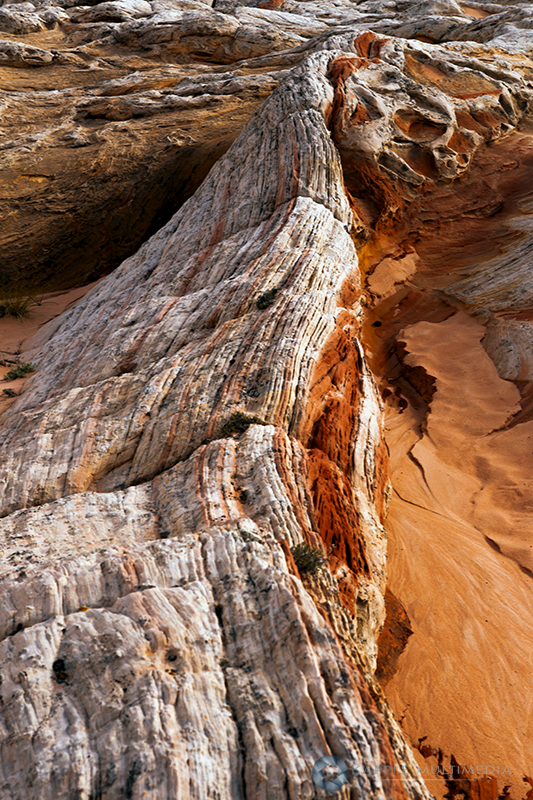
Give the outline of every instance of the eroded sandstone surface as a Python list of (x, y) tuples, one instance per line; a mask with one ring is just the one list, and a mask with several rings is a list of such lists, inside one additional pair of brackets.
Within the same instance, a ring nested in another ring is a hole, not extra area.
[[(528, 3), (270, 0), (254, 6), (223, 0), (116, 0), (79, 7), (69, 0), (38, 0), (0, 7), (2, 104), (1, 294), (46, 293), (27, 322), (0, 320), (1, 374), (22, 361), (35, 369), (10, 382), (0, 404), (1, 671), (0, 796), (10, 800), (160, 798), (236, 800), (327, 797), (311, 778), (314, 762), (331, 752), (350, 767), (338, 797), (429, 800), (431, 794), (495, 800), (499, 792), (518, 800), (533, 769), (529, 682), (533, 561), (529, 529), (532, 418), (531, 281), (533, 14)], [(296, 546), (305, 543), (321, 552), (327, 564), (314, 572), (299, 569)], [(457, 765), (486, 769), (456, 782)]]

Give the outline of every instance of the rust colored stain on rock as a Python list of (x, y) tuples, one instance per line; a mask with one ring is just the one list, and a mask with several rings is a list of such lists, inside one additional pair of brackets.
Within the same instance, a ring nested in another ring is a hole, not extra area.
[(381, 51), (389, 39), (383, 38), (378, 38), (372, 31), (366, 31), (355, 39), (354, 44), (357, 52), (361, 57), (371, 59), (376, 59), (380, 57)]
[[(354, 42), (355, 48), (360, 58), (341, 56), (334, 59), (330, 64), (328, 76), (334, 87), (334, 99), (331, 118), (332, 131), (335, 132), (335, 127), (342, 122), (338, 117), (343, 117), (345, 105), (345, 82), (353, 72), (378, 59), (382, 49), (389, 39), (379, 39), (373, 32), (365, 32), (356, 38)], [(350, 115), (349, 124), (359, 125), (372, 119), (363, 103), (359, 103), (355, 112)]]
[(308, 406), (310, 416), (305, 427), (308, 431), (307, 446), (311, 449), (319, 449), (338, 466), (347, 477), (351, 472), (350, 455), (354, 427), (357, 421), (358, 379), (359, 373), (357, 364), (358, 354), (348, 334), (338, 327), (324, 349), (323, 354), (314, 372)]
[[(331, 566), (336, 572), (340, 563), (347, 566), (351, 576), (341, 580), (339, 586), (341, 601), (350, 612), (354, 612), (356, 598), (357, 576), (371, 576), (358, 514), (353, 498), (352, 482), (353, 478), (352, 450), (358, 424), (360, 395), (359, 384), (360, 378), (359, 355), (348, 329), (356, 324), (355, 316), (348, 310), (341, 315), (338, 326), (326, 342), (313, 374), (307, 407), (307, 417), (302, 426), (301, 440), (308, 447), (308, 486), (313, 505), (314, 525), (329, 556)], [(388, 464), (386, 446), (381, 442), (376, 448), (376, 473), (378, 482), (386, 482), (388, 478)], [(349, 306), (356, 294), (355, 285), (347, 281), (340, 295)], [(376, 493), (377, 513), (383, 513), (381, 486)]]
[(471, 99), (485, 95), (497, 95), (500, 91), (499, 86), (494, 82), (474, 72), (462, 72), (460, 77), (452, 73), (445, 72), (436, 65), (425, 63), (415, 56), (407, 54), (405, 59), (406, 71), (417, 82), (431, 86), (435, 86), (450, 96), (462, 99)]
[(351, 497), (351, 486), (337, 466), (320, 450), (311, 450), (309, 456), (309, 483), (313, 499), (316, 524), (323, 542), (336, 558), (344, 561), (355, 574), (370, 574), (360, 530), (358, 516)]

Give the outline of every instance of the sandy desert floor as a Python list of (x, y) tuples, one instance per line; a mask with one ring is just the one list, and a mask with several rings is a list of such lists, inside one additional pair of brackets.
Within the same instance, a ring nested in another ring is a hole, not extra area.
[[(0, 318), (0, 360), (5, 362), (0, 368), (1, 391), (0, 396), (0, 414), (15, 401), (15, 397), (9, 398), (3, 393), (3, 389), (10, 389), (18, 393), (22, 392), (25, 384), (31, 373), (25, 377), (10, 381), (4, 380), (7, 373), (18, 363), (28, 363), (28, 357), (26, 353), (31, 349), (37, 347), (40, 335), (48, 331), (48, 324), (58, 317), (88, 292), (98, 282), (94, 282), (87, 285), (60, 292), (53, 292), (35, 297), (36, 303), (31, 309), (30, 316), (24, 319), (18, 319), (8, 316)], [(46, 330), (41, 331), (46, 324)]]
[[(512, 171), (495, 173), (486, 161), (483, 182), (478, 184), (477, 195), (489, 204), (505, 183), (508, 199), (499, 212), (483, 220), (455, 203), (455, 215), (421, 238), (415, 247), (382, 259), (366, 283), (375, 300), (366, 328), (367, 353), (384, 395), (393, 492), (388, 519), (388, 588), (405, 609), (412, 632), (384, 690), (424, 769), (437, 769), (439, 750), (446, 768), (452, 759), (498, 781), (487, 786), (487, 797), (494, 797), (508, 785), (515, 800), (526, 796), (531, 786), (523, 779), (533, 774), (533, 709), (531, 699), (533, 552), (530, 515), (533, 508), (533, 422), (525, 385), (502, 379), (482, 343), (487, 329), (441, 293), (453, 278), (510, 247), (508, 222), (530, 190), (521, 182), (529, 169), (515, 170), (516, 192), (508, 191)], [(427, 785), (439, 798), (447, 791), (441, 780), (432, 780)], [(463, 186), (465, 199), (478, 179)]]
[(533, 722), (530, 692), (533, 633), (530, 622), (533, 594), (531, 579), (532, 553), (529, 516), (533, 502), (532, 469), (533, 422), (529, 422), (507, 430), (501, 428), (517, 408), (518, 392), (513, 385), (498, 378), (495, 367), (479, 343), (484, 329), (461, 312), (438, 324), (421, 322), (406, 330), (405, 340), (414, 360), (436, 378), (436, 388), (424, 432), (420, 435), (419, 420), (414, 410), (389, 409), (387, 423), (394, 491), (388, 519), (389, 547), (389, 588), (405, 607), (414, 632), (385, 691), (412, 742), (424, 748), (444, 749), (445, 761), (453, 754), (461, 764), (477, 767), (497, 777), (500, 789), (511, 783), (514, 798), (523, 795), (522, 777), (532, 760)]

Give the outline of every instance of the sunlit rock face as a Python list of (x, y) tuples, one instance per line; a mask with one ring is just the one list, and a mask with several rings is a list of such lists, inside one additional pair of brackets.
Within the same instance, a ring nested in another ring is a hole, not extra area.
[[(254, 5), (190, 0), (118, 0), (85, 6), (46, 1), (1, 6), (0, 72), (3, 80), (2, 250), (1, 295), (52, 292), (99, 279), (82, 297), (40, 327), (0, 318), (1, 367), (12, 393), (0, 400), (1, 665), (0, 796), (9, 800), (159, 798), (238, 800), (326, 797), (311, 773), (315, 761), (331, 752), (349, 767), (337, 797), (428, 800), (432, 794), (493, 799), (508, 784), (517, 800), (533, 754), (523, 688), (529, 671), (532, 562), (528, 532), (531, 386), (529, 274), (533, 16), (525, 3), (387, 2), (270, 2)], [(494, 764), (494, 772), (457, 779), (458, 768)], [(11, 362), (31, 363), (35, 370), (8, 382)], [(309, 570), (300, 556), (306, 546), (317, 561)]]

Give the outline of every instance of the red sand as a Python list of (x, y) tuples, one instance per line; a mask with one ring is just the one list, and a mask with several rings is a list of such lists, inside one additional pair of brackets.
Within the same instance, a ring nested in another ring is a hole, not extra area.
[[(394, 492), (388, 520), (390, 589), (406, 608), (414, 632), (398, 662), (398, 670), (386, 687), (386, 694), (413, 745), (425, 736), (424, 745), (456, 757), (459, 763), (481, 768), (498, 779), (499, 788), (511, 783), (513, 798), (526, 794), (522, 777), (533, 772), (533, 724), (531, 684), (533, 580), (524, 570), (533, 570), (533, 541), (530, 514), (533, 504), (533, 422), (499, 430), (518, 409), (519, 392), (513, 384), (501, 380), (480, 342), (485, 330), (461, 311), (442, 323), (419, 322), (398, 337), (406, 343), (410, 367), (419, 365), (436, 378), (436, 388), (422, 439), (417, 431), (420, 420), (409, 406), (403, 413), (389, 408), (387, 424)], [(440, 794), (438, 783), (429, 781), (430, 790)]]
[[(36, 347), (37, 343), (36, 335), (42, 326), (58, 316), (87, 293), (97, 282), (62, 292), (55, 292), (35, 297), (39, 304), (32, 307), (30, 316), (26, 319), (17, 319), (10, 317), (0, 317), (0, 360), (27, 362), (26, 352)], [(7, 398), (3, 393), (2, 389), (12, 389), (18, 393), (22, 391), (27, 378), (21, 378), (14, 381), (2, 381), (3, 378), (13, 365), (9, 364), (5, 366), (0, 366), (0, 414), (8, 407), (14, 403), (16, 398)]]
[(461, 5), (463, 12), (469, 16), (481, 19), (489, 16), (491, 12), (486, 11), (477, 8), (473, 8), (467, 5)]

